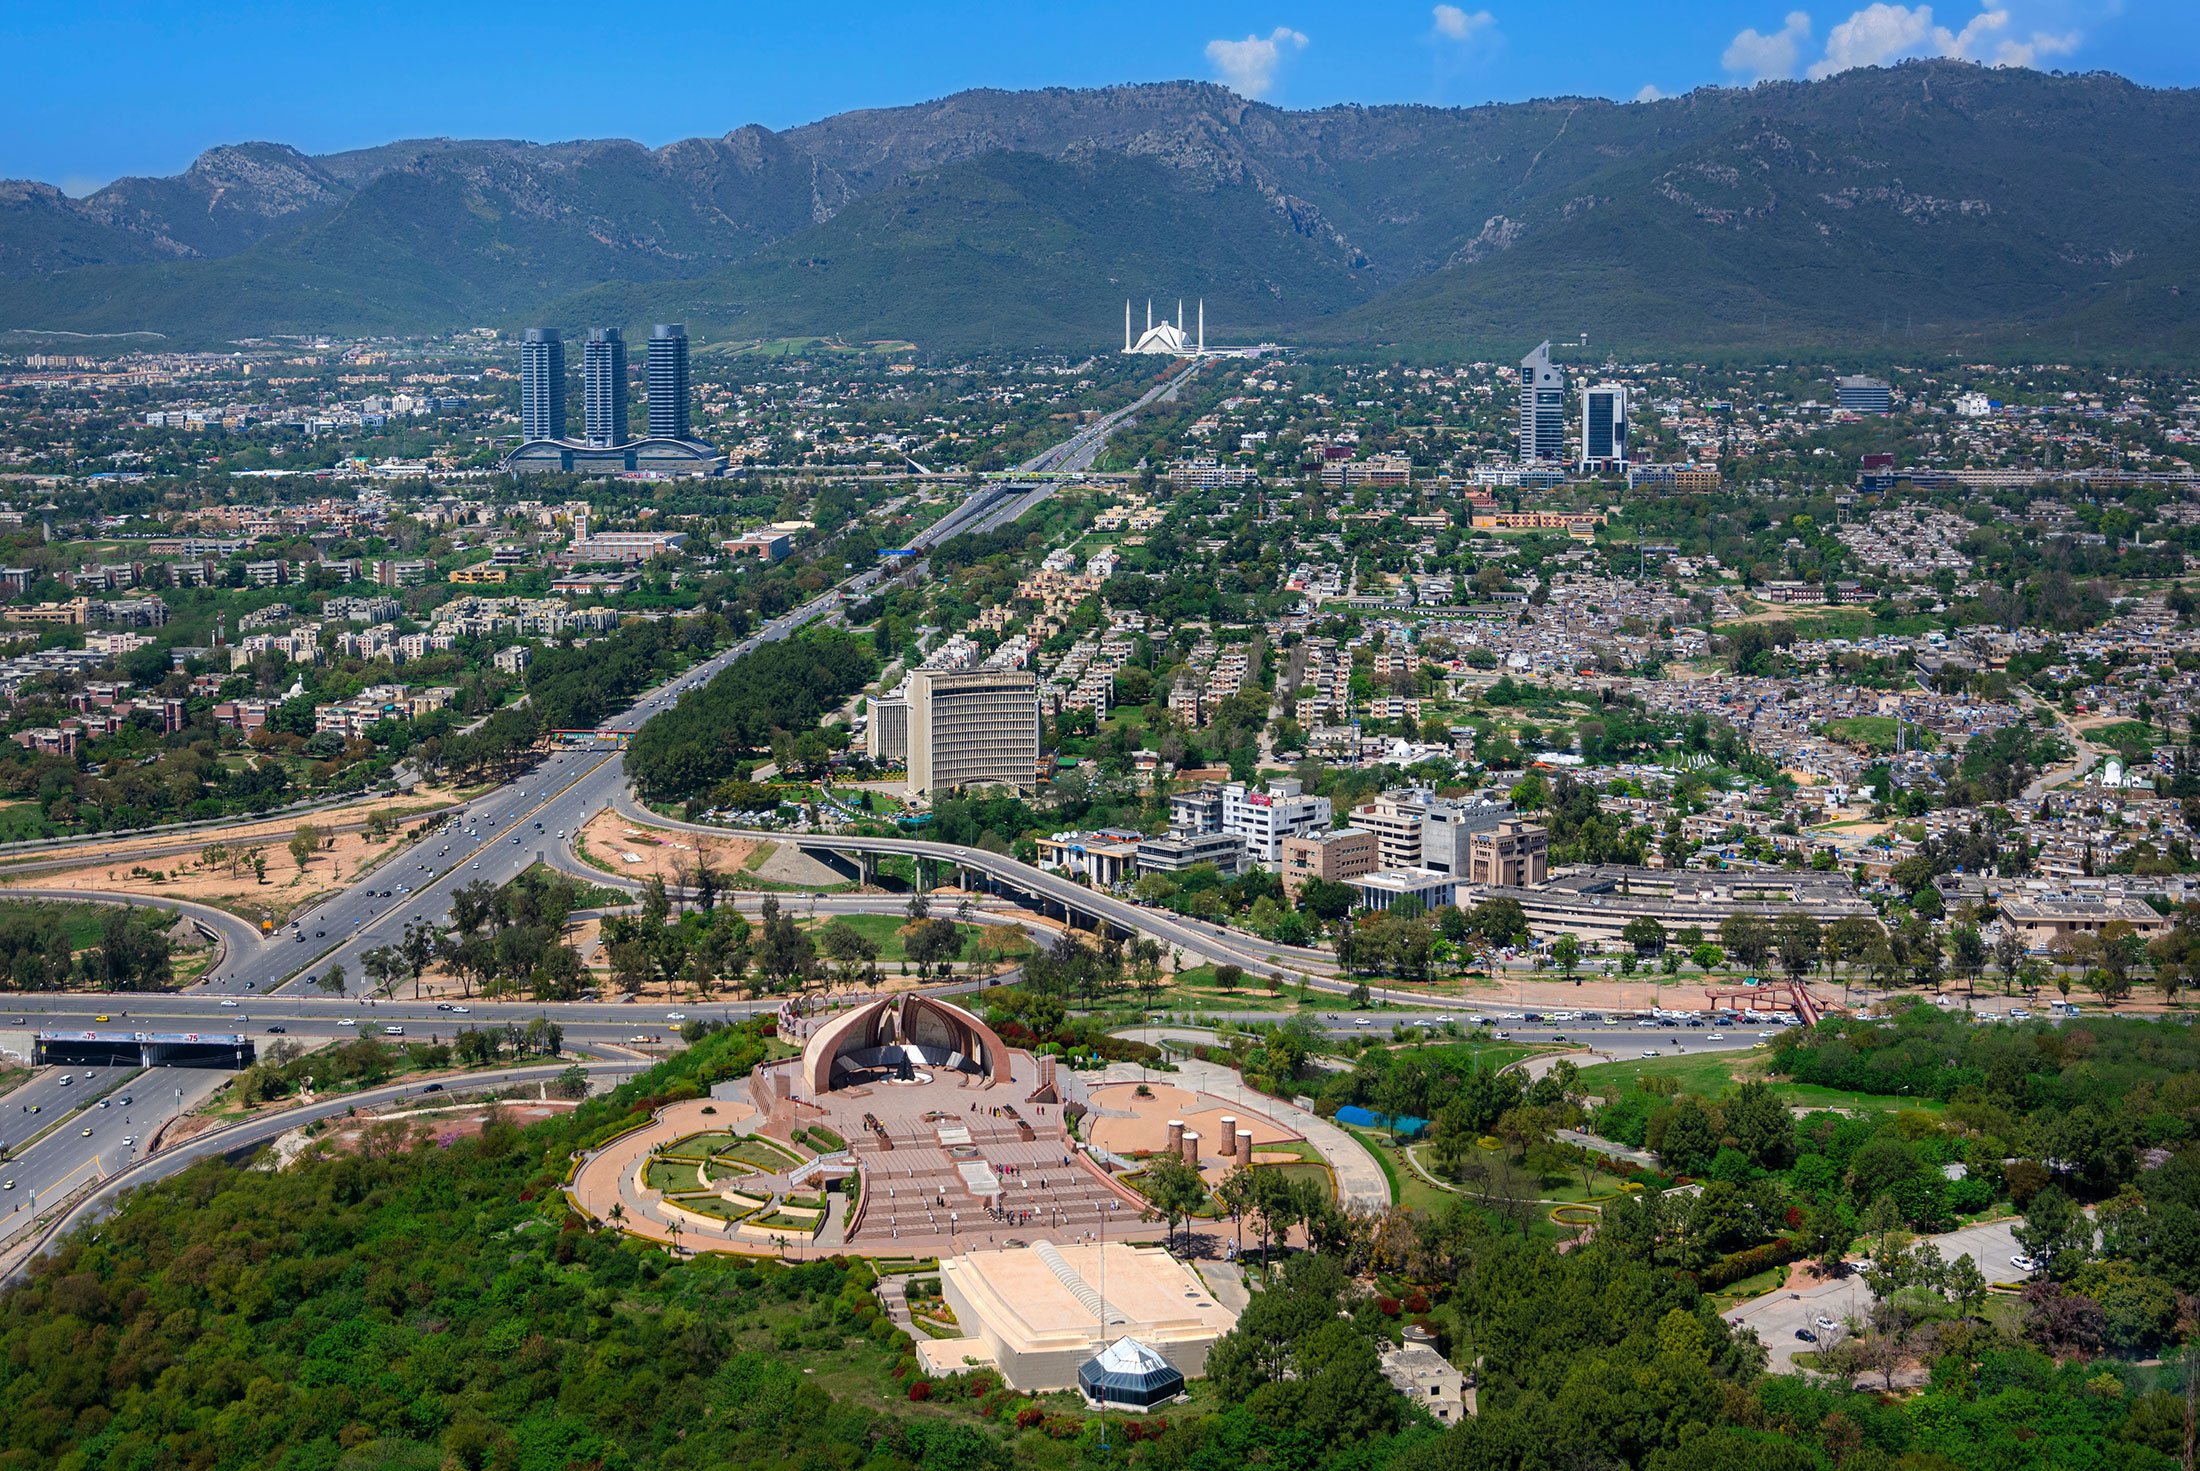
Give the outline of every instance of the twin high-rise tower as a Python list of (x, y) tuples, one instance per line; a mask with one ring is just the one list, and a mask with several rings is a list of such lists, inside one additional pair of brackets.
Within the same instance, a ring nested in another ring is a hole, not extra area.
[[(1521, 362), (1518, 459), (1521, 464), (1561, 465), (1567, 461), (1566, 388), (1564, 373), (1551, 360), (1549, 341), (1540, 344)], [(1628, 389), (1621, 383), (1601, 383), (1581, 389), (1581, 469), (1602, 472), (1624, 469), (1629, 460), (1627, 438)]]
[(563, 336), (556, 328), (528, 329), (521, 347), (521, 444), (504, 462), (507, 469), (607, 473), (649, 471), (678, 474), (714, 474), (722, 472), (726, 459), (712, 447), (691, 438), (689, 344), (684, 324), (656, 324), (646, 348), (647, 437), (635, 440), (630, 431), (627, 396), (627, 345), (619, 327), (591, 328), (583, 345), (583, 437), (575, 441), (566, 435), (566, 366)]

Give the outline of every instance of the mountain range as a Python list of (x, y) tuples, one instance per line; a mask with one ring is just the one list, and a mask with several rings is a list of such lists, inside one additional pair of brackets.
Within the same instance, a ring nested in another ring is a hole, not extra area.
[(431, 138), (314, 157), (273, 142), (214, 147), (175, 178), (125, 178), (79, 200), (41, 183), (0, 181), (0, 331), (154, 335), (181, 346), (290, 334), (413, 334), (479, 326), (630, 324), (679, 319), (713, 342), (830, 334), (850, 342), (895, 338), (942, 349), (1111, 346), (1124, 300), (1205, 298), (1210, 339), (1463, 350), (1580, 333), (1607, 349), (1884, 348), (2173, 352), (2200, 339), (2200, 91), (2147, 89), (2110, 74), (2062, 75), (1934, 60), (1640, 103), (1568, 98), (1451, 109), (1399, 105), (1288, 112), (1201, 82), (957, 95), (912, 106), (851, 112), (780, 132), (755, 126), (651, 149), (621, 139), (556, 143)]

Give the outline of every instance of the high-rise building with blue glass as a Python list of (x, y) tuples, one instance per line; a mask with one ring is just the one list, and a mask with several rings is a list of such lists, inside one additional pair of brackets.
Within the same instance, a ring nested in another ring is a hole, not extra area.
[(1551, 362), (1549, 341), (1543, 342), (1522, 361), (1520, 368), (1520, 406), (1518, 460), (1521, 464), (1542, 463), (1564, 464), (1565, 458), (1565, 387), (1563, 373)]
[(613, 327), (591, 328), (584, 350), (584, 391), (586, 444), (593, 447), (623, 446), (629, 441), (626, 386), (627, 369), (626, 348), (621, 329)]
[(648, 433), (652, 439), (688, 440), (690, 436), (689, 397), (689, 344), (684, 324), (655, 324), (652, 329), (646, 361)]
[(566, 377), (564, 346), (558, 328), (535, 328), (526, 330), (521, 352), (521, 409), (523, 442), (558, 440), (564, 436), (566, 419), (565, 393)]
[(1584, 468), (1596, 471), (1621, 470), (1627, 465), (1627, 389), (1623, 384), (1605, 383), (1583, 388), (1582, 395), (1582, 437), (1581, 462)]

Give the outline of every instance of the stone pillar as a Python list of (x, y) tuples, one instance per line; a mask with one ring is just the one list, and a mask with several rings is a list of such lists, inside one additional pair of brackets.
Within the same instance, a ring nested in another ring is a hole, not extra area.
[(1181, 1142), (1183, 1159), (1187, 1164), (1197, 1168), (1200, 1161), (1199, 1143), (1201, 1138), (1198, 1132), (1188, 1130), (1183, 1133)]
[(1239, 1129), (1236, 1134), (1237, 1159), (1243, 1164), (1250, 1166), (1252, 1162), (1253, 1144), (1253, 1135), (1251, 1130)]
[(1170, 1120), (1167, 1124), (1166, 1148), (1168, 1152), (1175, 1153), (1181, 1150), (1185, 1129), (1183, 1120)]
[(1236, 1119), (1232, 1116), (1223, 1116), (1220, 1121), (1221, 1128), (1218, 1146), (1220, 1155), (1226, 1158), (1237, 1158), (1236, 1147), (1237, 1136)]

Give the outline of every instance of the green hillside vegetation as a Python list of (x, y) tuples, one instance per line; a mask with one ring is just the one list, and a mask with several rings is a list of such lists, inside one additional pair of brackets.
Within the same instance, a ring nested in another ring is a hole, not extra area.
[[(1964, 1292), (1901, 1288), (1911, 1316), (1933, 1330), (1929, 1381), (1902, 1398), (1762, 1371), (1762, 1348), (1720, 1318), (1684, 1254), (1697, 1236), (1633, 1208), (1571, 1254), (1492, 1224), (1464, 1200), (1372, 1230), (1315, 1198), (1299, 1202), (1316, 1249), (1292, 1253), (1210, 1355), (1190, 1402), (1107, 1428), (1072, 1395), (1024, 1396), (985, 1370), (928, 1379), (878, 1301), (869, 1265), (840, 1257), (798, 1265), (711, 1255), (682, 1261), (569, 1213), (558, 1187), (570, 1153), (756, 1065), (767, 1046), (752, 1024), (708, 1033), (694, 1047), (563, 1118), (521, 1129), (502, 1119), (446, 1146), (398, 1121), (369, 1125), (362, 1150), (267, 1172), (210, 1161), (128, 1196), (114, 1217), (63, 1242), (0, 1302), (0, 1463), (78, 1471), (139, 1466), (677, 1471), (734, 1465), (990, 1471), (1130, 1464), (1157, 1471), (1260, 1465), (1287, 1471), (1435, 1471), (1611, 1465), (1658, 1471), (1833, 1471), (2088, 1465), (2171, 1471), (2184, 1434), (2179, 1371), (2034, 1341), (2032, 1325), (2061, 1323), (2043, 1294), (2019, 1338)], [(1389, 1389), (1377, 1356), (1410, 1320), (1479, 1372), (1477, 1416), (1446, 1428)]]
[[(744, 340), (898, 337), (941, 348), (1110, 345), (1122, 297), (1154, 290), (1208, 298), (1211, 337), (1448, 350), (1502, 347), (1579, 329), (1609, 351), (1666, 346), (1738, 351), (1809, 342), (1869, 353), (1953, 348), (2159, 354), (2191, 342), (2200, 321), (2200, 176), (2187, 141), (2200, 129), (2200, 93), (1938, 60), (1637, 104), (1571, 97), (1469, 108), (1373, 107), (1286, 113), (1199, 83), (1084, 91), (986, 92), (645, 150), (631, 143), (415, 142), (311, 161), (282, 149), (74, 203), (32, 186), (0, 188), (0, 330), (161, 331), (182, 342), (300, 331), (423, 331), (483, 323), (638, 326), (672, 317)], [(214, 259), (166, 260), (170, 234)]]
[(816, 728), (822, 716), (875, 677), (879, 663), (869, 644), (841, 631), (829, 630), (806, 637), (766, 644), (735, 661), (704, 686), (647, 721), (631, 742), (624, 761), (640, 793), (651, 801), (699, 798), (724, 781), (745, 779), (755, 763), (753, 754), (802, 731), (795, 741), (822, 742), (828, 738)]
[[(1251, 184), (1216, 182), (1155, 160), (1093, 152), (1058, 161), (1028, 153), (1002, 152), (895, 183), (855, 203), (826, 225), (797, 235), (707, 280), (646, 286), (610, 285), (555, 303), (547, 311), (558, 320), (651, 320), (682, 312), (692, 327), (749, 337), (790, 336), (829, 325), (842, 338), (908, 337), (965, 344), (1084, 345), (1122, 310), (1124, 281), (1203, 281), (1210, 321), (1255, 336), (1342, 310), (1367, 298), (1374, 288), (1334, 246), (1313, 245), (1280, 226), (1274, 209)], [(1157, 315), (1175, 316), (1174, 297), (1156, 304)], [(1143, 331), (1143, 300), (1134, 327)]]

